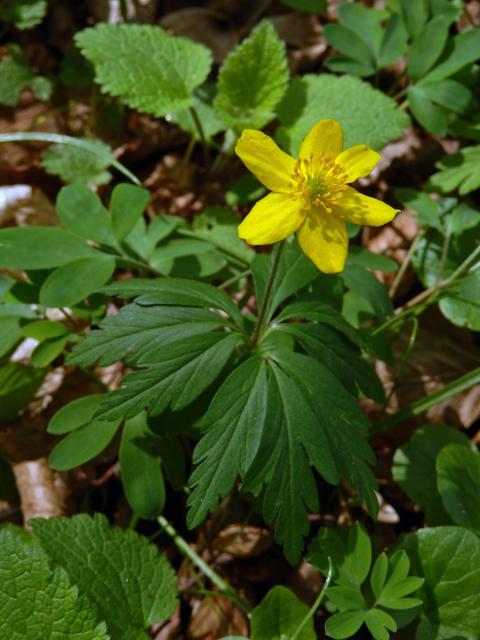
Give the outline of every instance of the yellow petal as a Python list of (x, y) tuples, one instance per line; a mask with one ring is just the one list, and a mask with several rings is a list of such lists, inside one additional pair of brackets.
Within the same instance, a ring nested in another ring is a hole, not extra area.
[(341, 272), (344, 268), (348, 250), (348, 236), (345, 223), (319, 208), (308, 212), (304, 222), (296, 233), (300, 246), (305, 254), (310, 258), (321, 271), (328, 274)]
[(341, 125), (336, 121), (332, 119), (323, 119), (316, 123), (307, 135), (302, 144), (298, 158), (308, 158), (312, 155), (319, 154), (324, 154), (328, 156), (335, 157), (342, 151), (343, 145), (343, 133)]
[(246, 129), (242, 134), (236, 145), (235, 151), (247, 167), (269, 190), (280, 193), (286, 193), (292, 190), (292, 177), (295, 167), (295, 160), (280, 149), (270, 137), (259, 131)]
[(342, 195), (342, 199), (333, 207), (333, 215), (350, 222), (357, 224), (373, 226), (379, 226), (387, 223), (391, 221), (399, 211), (380, 200), (361, 194), (351, 187), (347, 187), (345, 191)]
[(284, 194), (269, 194), (256, 203), (251, 211), (238, 227), (238, 236), (253, 245), (271, 244), (286, 238), (298, 229), (304, 219), (304, 214), (301, 210), (298, 201)]
[(340, 165), (348, 177), (347, 182), (351, 182), (361, 177), (367, 176), (377, 164), (381, 156), (366, 145), (360, 144), (343, 151), (336, 159), (336, 164)]

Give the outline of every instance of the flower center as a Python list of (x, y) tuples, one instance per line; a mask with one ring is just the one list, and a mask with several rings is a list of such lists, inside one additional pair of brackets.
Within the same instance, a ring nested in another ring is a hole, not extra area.
[(321, 207), (329, 213), (332, 213), (332, 208), (341, 198), (343, 193), (347, 186), (347, 176), (340, 165), (336, 164), (332, 157), (321, 154), (313, 154), (307, 158), (301, 158), (296, 161), (293, 177), (292, 195), (295, 199), (300, 198), (305, 209), (310, 209), (314, 207)]

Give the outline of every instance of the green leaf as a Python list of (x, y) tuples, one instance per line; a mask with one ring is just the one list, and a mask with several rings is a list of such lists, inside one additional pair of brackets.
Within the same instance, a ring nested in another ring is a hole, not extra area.
[(47, 320), (40, 320), (31, 322), (21, 328), (23, 336), (33, 338), (40, 341), (65, 336), (68, 332), (67, 328), (63, 323)]
[(281, 0), (283, 4), (298, 11), (302, 11), (319, 15), (325, 15), (327, 3), (327, 0)]
[(101, 23), (92, 28), (86, 29), (76, 35), (74, 39), (84, 55), (95, 67), (96, 79), (105, 93), (119, 97), (122, 102), (133, 108), (159, 117), (193, 106), (193, 91), (203, 83), (209, 73), (211, 65), (211, 55), (209, 50), (204, 46), (182, 37), (168, 36), (162, 28), (156, 26), (128, 24), (116, 25)]
[(470, 443), (469, 439), (458, 429), (439, 424), (440, 425), (428, 425), (417, 429), (409, 442), (396, 450), (393, 461), (392, 472), (393, 479), (397, 482), (412, 500), (420, 505), (425, 511), (425, 519), (430, 524), (450, 524), (450, 519), (445, 511), (437, 486), (436, 458), (445, 446), (452, 444), (460, 445), (468, 450)]
[(398, 609), (400, 610), (413, 608), (421, 604), (421, 600), (404, 597), (418, 590), (424, 582), (423, 578), (413, 576), (408, 577), (410, 566), (410, 561), (405, 551), (401, 550), (395, 552), (390, 559), (390, 565), (391, 571), (377, 601), (379, 605), (392, 610)]
[(22, 329), (20, 328), (19, 319), (15, 317), (5, 316), (7, 317), (0, 317), (0, 357), (8, 353), (23, 337)]
[(364, 268), (354, 265), (347, 265), (345, 269), (340, 275), (344, 282), (346, 287), (357, 293), (367, 300), (373, 309), (379, 321), (383, 321), (393, 313), (393, 304), (384, 285), (371, 273)]
[[(209, 140), (216, 135), (227, 128), (225, 123), (219, 118), (214, 109), (212, 104), (216, 93), (216, 86), (206, 83), (197, 90), (193, 103), (193, 107), (200, 121), (205, 139)], [(201, 142), (201, 138), (199, 130), (194, 117), (189, 109), (185, 109), (171, 115), (170, 121), (176, 123), (185, 131), (189, 133), (196, 141)]]
[(463, 327), (467, 327), (475, 331), (480, 331), (480, 272), (477, 270), (464, 278), (461, 283), (454, 288), (449, 290), (449, 295), (442, 298), (439, 303), (439, 307), (445, 317), (449, 319), (453, 324)]
[(117, 315), (106, 317), (100, 324), (100, 329), (91, 331), (85, 339), (74, 348), (68, 359), (68, 363), (80, 366), (89, 366), (98, 361), (101, 367), (121, 360), (129, 365), (137, 364), (154, 349), (162, 349), (172, 342), (182, 340), (190, 336), (207, 333), (223, 327), (228, 326), (228, 322), (212, 311), (198, 308), (167, 306), (142, 306), (138, 304), (130, 304), (123, 307)]
[(0, 20), (14, 24), (16, 29), (23, 30), (31, 29), (40, 23), (44, 18), (47, 12), (47, 0), (6, 0), (0, 8)]
[[(369, 76), (374, 74), (376, 70), (375, 61), (370, 47), (353, 31), (340, 24), (328, 24), (324, 27), (323, 32), (329, 44), (348, 58), (353, 59), (356, 64), (357, 73), (351, 72), (361, 77)], [(339, 71), (338, 62), (342, 58), (334, 57), (327, 60), (326, 65), (334, 71)], [(334, 63), (330, 66), (330, 60)]]
[(49, 559), (33, 536), (19, 527), (12, 525), (7, 525), (0, 528), (0, 544), (2, 551), (0, 555), (0, 606), (2, 613), (0, 624), (0, 637), (11, 640), (36, 640), (40, 638), (52, 638), (52, 633), (58, 638), (75, 638), (75, 640), (110, 640), (105, 624), (97, 615), (96, 608), (84, 595), (80, 595), (65, 571), (60, 568), (50, 569)]
[(214, 248), (210, 243), (190, 238), (175, 238), (167, 240), (155, 249), (149, 259), (150, 264), (158, 271), (164, 275), (190, 278), (195, 277), (208, 277), (219, 271), (227, 265), (226, 261)]
[(80, 302), (99, 289), (109, 281), (115, 269), (115, 257), (100, 253), (96, 256), (80, 258), (58, 268), (49, 275), (41, 287), (39, 296), (40, 304), (53, 308), (70, 307)]
[(220, 332), (213, 332), (187, 337), (158, 347), (150, 345), (149, 351), (142, 357), (137, 359), (137, 363), (145, 368), (126, 375), (123, 379), (121, 388), (110, 393), (103, 402), (97, 415), (105, 419), (111, 419), (119, 417), (133, 417), (146, 407), (149, 415), (159, 415), (169, 407), (174, 411), (183, 409), (200, 396), (219, 376), (231, 358), (234, 351), (242, 341), (239, 335)]
[(136, 253), (145, 260), (148, 261), (158, 243), (162, 240), (172, 235), (175, 230), (183, 224), (182, 219), (176, 216), (160, 214), (154, 218), (147, 226), (143, 217), (140, 217), (133, 228), (124, 240), (127, 245)]
[(395, 190), (395, 197), (406, 207), (413, 210), (417, 214), (416, 218), (421, 225), (425, 227), (432, 227), (443, 233), (443, 225), (441, 219), (441, 212), (439, 203), (431, 198), (429, 194), (409, 188), (400, 188)]
[(367, 607), (366, 603), (361, 591), (357, 588), (345, 586), (335, 586), (333, 587), (329, 587), (326, 593), (330, 601), (334, 604), (337, 609), (344, 610), (365, 610)]
[[(251, 640), (282, 640), (286, 637), (292, 637), (308, 614), (309, 610), (308, 606), (299, 600), (290, 590), (283, 586), (275, 586), (269, 591), (260, 604), (253, 611), (251, 617)], [(296, 637), (299, 640), (315, 640), (316, 636), (311, 617)]]
[(429, 4), (430, 4), (429, 0), (417, 0), (413, 3), (409, 0), (399, 0), (399, 9), (408, 31), (412, 38), (416, 38), (423, 29), (428, 17)]
[(423, 83), (427, 83), (436, 82), (449, 77), (456, 73), (466, 66), (477, 61), (479, 56), (480, 42), (480, 30), (475, 28), (464, 31), (452, 39), (452, 46), (447, 58), (438, 65), (423, 78)]
[(93, 420), (69, 433), (62, 441), (57, 444), (51, 452), (48, 459), (49, 465), (52, 469), (59, 471), (69, 470), (79, 466), (99, 455), (108, 445), (112, 440), (120, 425), (121, 419), (111, 422), (97, 420)]
[(407, 96), (411, 112), (417, 121), (426, 129), (432, 133), (441, 136), (445, 136), (448, 128), (448, 121), (446, 113), (442, 108), (435, 105), (429, 98), (422, 86), (414, 86), (408, 89)]
[(111, 227), (111, 222), (108, 213), (102, 204), (99, 197), (83, 184), (72, 184), (61, 189), (57, 198), (56, 207), (59, 218), (71, 232), (86, 240), (92, 240), (108, 246), (115, 246), (116, 242)]
[(370, 57), (376, 58), (379, 52), (383, 36), (383, 31), (381, 27), (380, 22), (384, 16), (383, 12), (365, 7), (363, 5), (355, 3), (341, 3), (338, 8), (337, 18), (342, 25), (346, 27), (357, 36), (366, 44), (370, 52)]
[(208, 207), (200, 214), (195, 216), (192, 225), (192, 232), (198, 238), (206, 241), (220, 250), (228, 256), (232, 256), (240, 261), (246, 266), (250, 265), (255, 255), (255, 253), (246, 243), (239, 239), (237, 230), (239, 222), (238, 216), (231, 210), (220, 207)]
[(115, 186), (113, 190), (110, 202), (111, 225), (115, 238), (119, 241), (124, 239), (133, 228), (138, 220), (144, 212), (150, 199), (150, 191), (127, 183), (123, 183)]
[[(39, 269), (48, 269), (61, 266), (78, 258), (99, 255), (96, 251), (79, 238), (65, 230), (55, 227), (13, 227), (0, 229), (0, 267), (10, 269), (34, 270)], [(44, 250), (48, 246), (48, 251)]]
[(47, 340), (36, 346), (31, 356), (31, 364), (37, 368), (42, 368), (46, 367), (58, 357), (64, 350), (69, 339), (68, 335), (63, 337)]
[(342, 334), (326, 325), (318, 324), (295, 324), (283, 324), (279, 327), (281, 331), (293, 336), (305, 350), (308, 355), (317, 360), (329, 368), (332, 374), (336, 376), (347, 390), (353, 395), (358, 395), (357, 386), (363, 393), (381, 404), (386, 399), (383, 386), (371, 365), (361, 357), (360, 351), (345, 338)]
[(439, 190), (443, 193), (449, 193), (457, 189), (460, 195), (465, 195), (480, 187), (480, 145), (471, 147), (464, 147), (458, 153), (448, 156), (446, 156), (435, 165), (439, 171), (430, 178), (430, 183), (434, 188)]
[(9, 362), (0, 368), (0, 420), (8, 420), (15, 417), (20, 410), (28, 404), (40, 386), (45, 376), (45, 371), (17, 363)]
[(422, 528), (415, 533), (407, 535), (402, 545), (410, 557), (414, 571), (426, 579), (419, 595), (423, 602), (420, 622), (416, 635), (416, 640), (435, 640), (439, 638), (460, 638), (468, 640), (477, 640), (480, 626), (480, 541), (477, 535), (460, 527)]
[(13, 107), (17, 104), (19, 96), (23, 89), (30, 85), (35, 77), (35, 73), (31, 67), (26, 57), (17, 45), (10, 45), (8, 48), (8, 54), (0, 61), (0, 104), (4, 106)]
[(447, 41), (449, 29), (449, 22), (444, 16), (437, 16), (431, 20), (413, 41), (409, 52), (407, 69), (410, 77), (414, 82), (421, 78), (431, 69), (442, 53), (445, 47)]
[(436, 461), (437, 483), (439, 493), (445, 509), (455, 523), (480, 533), (480, 495), (478, 489), (480, 481), (480, 456), (477, 452), (457, 444), (448, 444), (440, 452)]
[(322, 118), (333, 118), (340, 122), (344, 130), (346, 148), (358, 144), (366, 144), (375, 149), (380, 149), (390, 140), (401, 136), (405, 127), (410, 123), (406, 113), (398, 109), (394, 101), (358, 78), (346, 76), (338, 77), (328, 74), (313, 75), (309, 74), (292, 80), (286, 94), (278, 108), (278, 116), (282, 127), (277, 130), (276, 137), (282, 146), (294, 155), (298, 153), (301, 143), (314, 124)]
[(458, 114), (466, 114), (470, 109), (473, 99), (472, 91), (459, 82), (451, 79), (446, 79), (420, 87), (422, 94), (437, 105)]
[(378, 56), (377, 64), (379, 68), (383, 68), (392, 64), (403, 54), (406, 48), (408, 36), (403, 20), (399, 14), (393, 13), (386, 22), (383, 38)]
[(196, 526), (217, 506), (219, 499), (227, 495), (233, 486), (238, 474), (244, 476), (257, 452), (268, 409), (267, 373), (265, 364), (260, 356), (253, 356), (232, 371), (215, 395), (202, 422), (203, 437), (197, 445), (194, 452), (194, 461), (197, 465), (190, 479), (190, 486), (194, 489), (188, 500), (189, 510), (187, 521), (190, 527)]
[(63, 567), (80, 590), (94, 602), (101, 617), (106, 621), (109, 632), (113, 638), (120, 640), (146, 640), (149, 636), (146, 632), (146, 626), (165, 620), (173, 614), (176, 604), (176, 577), (168, 562), (147, 539), (133, 532), (110, 527), (106, 518), (98, 514), (93, 518), (83, 514), (69, 518), (33, 519), (31, 523), (34, 533), (40, 540), (42, 546), (52, 561)]
[(393, 260), (383, 255), (372, 252), (365, 248), (353, 245), (349, 248), (348, 263), (354, 265), (374, 270), (378, 270), (386, 272), (394, 272), (398, 270), (398, 264)]
[(162, 512), (165, 506), (166, 496), (164, 481), (159, 458), (150, 451), (146, 451), (139, 445), (138, 440), (145, 436), (148, 432), (145, 413), (143, 412), (126, 422), (123, 430), (119, 453), (120, 471), (122, 483), (127, 500), (135, 514), (147, 520), (155, 520)]
[(390, 615), (383, 611), (378, 609), (371, 609), (365, 613), (365, 624), (375, 640), (388, 640), (390, 636), (389, 631), (397, 631), (397, 624), (393, 618)]
[(385, 553), (381, 553), (377, 558), (372, 569), (370, 580), (371, 587), (376, 601), (378, 600), (385, 584), (387, 577), (388, 570), (389, 564), (387, 555)]
[(93, 185), (101, 185), (110, 182), (112, 176), (108, 170), (114, 159), (111, 148), (102, 141), (88, 138), (81, 138), (85, 144), (84, 147), (62, 144), (54, 144), (50, 146), (43, 152), (41, 164), (48, 173), (58, 176), (66, 183), (83, 182)]
[(333, 616), (329, 617), (325, 625), (325, 631), (328, 637), (340, 640), (354, 636), (365, 621), (366, 611), (344, 611), (334, 614)]
[(227, 124), (238, 132), (245, 128), (261, 129), (275, 116), (275, 109), (286, 91), (288, 79), (288, 69), (284, 43), (280, 40), (271, 22), (262, 21), (252, 32), (227, 58), (220, 70), (218, 82), (218, 92), (214, 102), (214, 106), (218, 114)]
[(61, 435), (75, 430), (83, 426), (92, 420), (104, 397), (104, 394), (93, 394), (78, 398), (65, 405), (57, 411), (50, 421), (47, 428), (48, 433), (57, 435)]

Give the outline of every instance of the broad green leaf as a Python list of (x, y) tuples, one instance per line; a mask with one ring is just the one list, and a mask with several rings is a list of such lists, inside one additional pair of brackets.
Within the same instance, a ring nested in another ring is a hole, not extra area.
[(40, 341), (64, 336), (68, 333), (68, 329), (63, 323), (47, 320), (39, 320), (28, 323), (22, 327), (22, 336), (33, 338)]
[(0, 546), (2, 550), (0, 557), (0, 607), (2, 614), (0, 621), (0, 637), (10, 640), (36, 640), (40, 638), (75, 638), (75, 640), (110, 640), (105, 624), (97, 614), (96, 606), (84, 596), (80, 594), (65, 571), (58, 567), (51, 569), (49, 559), (36, 539), (22, 528), (12, 525), (7, 525), (0, 528)]
[(53, 308), (70, 307), (80, 302), (99, 289), (109, 281), (115, 269), (115, 257), (98, 253), (97, 256), (79, 258), (58, 268), (47, 277), (40, 290), (40, 304)]
[(261, 129), (275, 116), (275, 109), (286, 91), (288, 79), (288, 67), (285, 52), (285, 45), (279, 38), (272, 24), (264, 20), (252, 32), (227, 58), (219, 71), (218, 92), (214, 102), (215, 109), (225, 123), (240, 133), (244, 128)]
[[(368, 45), (354, 32), (341, 24), (327, 24), (324, 28), (323, 32), (329, 44), (347, 57), (347, 65), (349, 58), (354, 60), (355, 66), (350, 67), (352, 74), (362, 77), (373, 75), (376, 69), (373, 53)], [(340, 71), (338, 64), (340, 57), (334, 57), (327, 60), (326, 64), (332, 71)]]
[(93, 394), (78, 398), (65, 405), (57, 411), (48, 424), (47, 431), (52, 434), (61, 435), (72, 431), (86, 424), (92, 420), (101, 403), (104, 396), (103, 394)]
[(189, 307), (161, 306), (142, 306), (135, 303), (122, 307), (118, 315), (106, 317), (100, 324), (100, 329), (91, 331), (85, 339), (74, 348), (68, 359), (68, 363), (80, 366), (88, 366), (98, 361), (102, 367), (120, 360), (128, 364), (136, 364), (143, 356), (147, 356), (154, 349), (164, 347), (173, 341), (182, 340), (190, 336), (207, 333), (222, 327), (228, 326), (228, 322), (217, 314), (209, 310)]
[(393, 461), (392, 472), (393, 479), (397, 482), (412, 500), (420, 505), (425, 511), (425, 518), (429, 525), (450, 524), (450, 519), (445, 511), (437, 486), (436, 458), (445, 446), (452, 444), (460, 445), (468, 451), (471, 442), (462, 432), (454, 428), (439, 424), (440, 425), (428, 425), (416, 430), (409, 442), (396, 450)]
[(220, 250), (228, 256), (232, 256), (246, 266), (250, 265), (255, 255), (255, 253), (246, 243), (239, 239), (237, 230), (239, 222), (238, 216), (231, 210), (219, 207), (208, 207), (200, 214), (195, 216), (192, 225), (192, 231), (195, 237), (206, 241)]
[(20, 410), (26, 406), (40, 386), (45, 376), (45, 371), (17, 363), (9, 362), (0, 368), (0, 420), (7, 420), (15, 417)]
[(8, 353), (23, 337), (23, 333), (19, 323), (19, 318), (6, 316), (4, 317), (0, 317), (0, 357)]
[(116, 244), (111, 227), (111, 222), (107, 211), (103, 206), (99, 197), (83, 184), (76, 183), (62, 188), (57, 196), (56, 207), (60, 219), (71, 232), (86, 240), (93, 240), (101, 244), (112, 246)]
[[(57, 227), (15, 227), (0, 229), (0, 267), (10, 269), (21, 269), (25, 270), (48, 269), (61, 266), (78, 258), (99, 255), (96, 251), (79, 238), (65, 230)], [(44, 250), (48, 246), (48, 251)]]
[(367, 607), (366, 603), (361, 591), (355, 588), (342, 586), (333, 586), (327, 590), (326, 594), (331, 602), (340, 610), (365, 610)]
[(466, 114), (470, 109), (473, 99), (472, 91), (459, 82), (451, 79), (446, 79), (440, 81), (422, 86), (421, 89), (423, 95), (437, 105), (458, 114)]
[(386, 22), (383, 38), (378, 56), (377, 64), (379, 68), (383, 68), (392, 64), (403, 54), (406, 48), (408, 36), (403, 20), (399, 14), (393, 13)]
[[(0, 63), (0, 105), (11, 107), (16, 106), (20, 94), (26, 87), (30, 87), (39, 99), (48, 99), (51, 91), (51, 86), (46, 78), (37, 75), (30, 65), (27, 58), (18, 45), (14, 44), (10, 44), (7, 48), (8, 53), (3, 58)], [(0, 6), (0, 22), (2, 8)]]
[(211, 55), (209, 50), (204, 46), (182, 37), (168, 36), (164, 30), (157, 26), (132, 24), (117, 25), (101, 23), (92, 28), (85, 29), (76, 35), (75, 42), (85, 56), (95, 67), (96, 79), (104, 92), (117, 97), (128, 106), (159, 117), (190, 107), (193, 103), (193, 91), (203, 83), (209, 73), (211, 65)]
[(352, 290), (365, 298), (374, 310), (378, 320), (383, 321), (394, 312), (392, 302), (384, 285), (371, 273), (365, 269), (356, 265), (347, 265), (344, 271), (340, 274), (347, 288)]
[(431, 20), (413, 41), (412, 45), (409, 52), (407, 69), (410, 77), (413, 81), (417, 81), (429, 71), (441, 55), (445, 47), (448, 36), (449, 24), (446, 18), (442, 16), (437, 16)]
[(361, 357), (359, 349), (353, 345), (340, 333), (327, 325), (306, 323), (300, 324), (294, 323), (292, 324), (282, 324), (279, 329), (295, 338), (305, 350), (308, 355), (325, 365), (340, 381), (352, 395), (358, 395), (357, 386), (363, 393), (381, 404), (386, 399), (383, 386), (371, 365)]
[(269, 402), (266, 365), (262, 358), (254, 355), (232, 371), (215, 395), (202, 422), (203, 437), (197, 445), (194, 452), (194, 461), (197, 465), (189, 481), (193, 490), (188, 500), (189, 510), (187, 521), (191, 528), (201, 523), (208, 513), (216, 507), (220, 499), (230, 492), (238, 475), (244, 476), (257, 452), (267, 416)]
[(343, 611), (330, 616), (325, 625), (325, 631), (328, 637), (338, 640), (351, 637), (355, 635), (365, 621), (366, 611)]
[(367, 46), (370, 52), (371, 57), (376, 58), (379, 52), (383, 36), (383, 32), (380, 22), (384, 16), (383, 12), (365, 7), (361, 4), (355, 3), (343, 3), (339, 5), (337, 16), (339, 22), (360, 38)]
[(410, 561), (407, 554), (402, 549), (394, 553), (389, 560), (391, 570), (384, 586), (376, 602), (385, 608), (395, 610), (401, 610), (413, 608), (420, 605), (423, 602), (417, 598), (405, 597), (417, 591), (423, 584), (423, 578), (412, 576), (408, 577), (410, 566)]
[(159, 415), (170, 406), (173, 411), (184, 409), (202, 394), (219, 376), (231, 358), (235, 349), (242, 343), (239, 335), (220, 332), (212, 332), (199, 335), (195, 335), (157, 347), (151, 346), (149, 350), (142, 358), (138, 358), (137, 362), (142, 368), (138, 371), (126, 375), (122, 380), (121, 388), (110, 393), (103, 402), (97, 415), (103, 419), (111, 419), (124, 416), (131, 418), (146, 408), (150, 415)]
[(475, 28), (464, 31), (453, 38), (451, 50), (446, 58), (423, 78), (423, 83), (437, 82), (453, 75), (464, 67), (477, 61), (479, 57), (480, 41), (480, 30)]
[(374, 270), (378, 270), (386, 272), (394, 272), (398, 270), (398, 264), (393, 260), (383, 255), (372, 252), (367, 249), (353, 245), (349, 249), (348, 260), (348, 264), (354, 265)]
[(428, 17), (430, 0), (416, 0), (412, 4), (411, 0), (400, 0), (398, 2), (400, 11), (410, 36), (415, 39), (423, 29)]
[(474, 228), (480, 226), (480, 211), (472, 208), (467, 203), (461, 203), (445, 216), (445, 225), (448, 232), (453, 235), (460, 235), (466, 231)]
[(143, 217), (140, 217), (124, 241), (134, 252), (145, 260), (148, 261), (158, 243), (162, 240), (171, 236), (178, 227), (183, 226), (184, 222), (177, 216), (161, 214), (157, 216), (147, 225)]
[(69, 519), (65, 518), (36, 519), (31, 521), (32, 528), (50, 559), (65, 569), (74, 583), (94, 602), (101, 617), (106, 621), (108, 630), (112, 637), (119, 640), (146, 640), (149, 636), (146, 631), (147, 626), (164, 620), (173, 614), (176, 604), (176, 576), (164, 556), (159, 555), (157, 548), (145, 538), (133, 532), (111, 527), (105, 517), (98, 514), (93, 518), (82, 514)]
[(438, 202), (434, 200), (425, 192), (409, 188), (400, 188), (395, 190), (395, 197), (405, 206), (417, 213), (416, 218), (421, 225), (425, 227), (432, 227), (443, 233), (443, 224), (441, 218), (441, 210)]
[(458, 189), (460, 195), (465, 195), (480, 187), (480, 144), (479, 146), (467, 147), (462, 148), (458, 153), (448, 156), (446, 156), (435, 165), (439, 171), (430, 178), (430, 185), (444, 193), (449, 193)]
[(381, 553), (377, 558), (373, 566), (370, 578), (370, 582), (372, 590), (376, 600), (377, 601), (382, 591), (386, 581), (389, 564), (387, 555), (385, 553)]
[(455, 524), (471, 529), (480, 535), (480, 493), (478, 489), (480, 485), (480, 455), (473, 450), (457, 444), (449, 444), (440, 451), (436, 461), (436, 467), (438, 491), (445, 509)]
[(375, 640), (389, 640), (390, 636), (389, 631), (397, 631), (397, 624), (393, 618), (390, 615), (383, 611), (378, 609), (370, 609), (365, 616), (365, 624)]
[[(251, 617), (251, 640), (281, 640), (292, 637), (308, 613), (309, 609), (307, 605), (302, 602), (287, 588), (283, 586), (274, 586), (267, 594), (262, 601), (253, 611)], [(313, 626), (313, 621), (311, 617), (300, 633), (295, 637), (299, 640), (315, 640), (316, 636)]]
[(51, 452), (48, 459), (50, 467), (55, 470), (60, 471), (70, 470), (83, 464), (94, 458), (102, 452), (112, 440), (120, 425), (121, 419), (110, 422), (93, 419), (86, 424), (72, 431), (62, 440), (57, 444)]
[(286, 94), (278, 108), (278, 116), (282, 127), (277, 130), (276, 137), (280, 143), (293, 154), (298, 154), (301, 143), (314, 124), (322, 118), (333, 118), (340, 122), (344, 131), (346, 148), (358, 144), (366, 144), (375, 149), (380, 149), (390, 140), (401, 136), (405, 127), (410, 123), (406, 113), (398, 109), (395, 102), (381, 92), (374, 89), (367, 83), (357, 78), (347, 76), (339, 77), (327, 74), (314, 75), (309, 74), (292, 80)]
[(163, 278), (159, 279), (133, 279), (122, 282), (116, 282), (102, 289), (102, 293), (117, 295), (123, 298), (130, 298), (139, 296), (137, 302), (144, 305), (178, 305), (196, 307), (214, 308), (223, 311), (237, 322), (240, 327), (243, 323), (242, 316), (238, 308), (226, 293), (206, 283), (184, 279)]
[(101, 185), (110, 182), (112, 176), (108, 170), (114, 159), (111, 148), (102, 141), (88, 138), (82, 138), (85, 146), (81, 147), (65, 144), (54, 144), (50, 146), (43, 152), (41, 165), (48, 173), (58, 176), (65, 182), (70, 183), (83, 182), (93, 185)]
[(47, 13), (47, 0), (5, 0), (0, 9), (0, 20), (14, 24), (16, 29), (24, 30), (31, 29), (41, 22)]
[(155, 520), (162, 512), (164, 508), (166, 497), (165, 487), (159, 458), (153, 452), (144, 450), (137, 442), (149, 432), (144, 411), (126, 422), (123, 430), (119, 453), (120, 473), (123, 487), (127, 499), (134, 513), (147, 520)]
[(460, 527), (438, 527), (420, 529), (415, 533), (407, 535), (402, 545), (407, 552), (412, 562), (412, 568), (415, 573), (424, 577), (425, 582), (419, 594), (423, 602), (420, 622), (416, 635), (416, 640), (436, 640), (440, 638), (462, 638), (462, 640), (477, 640), (480, 626), (480, 540), (474, 533)]
[(110, 202), (111, 224), (115, 238), (119, 241), (125, 238), (135, 225), (144, 212), (150, 199), (150, 191), (127, 183), (123, 183), (116, 186), (113, 190)]
[(149, 259), (150, 264), (158, 271), (164, 275), (190, 278), (211, 276), (226, 266), (227, 262), (215, 249), (210, 243), (190, 238), (173, 238), (165, 241), (154, 250)]
[(407, 96), (410, 110), (417, 121), (426, 129), (432, 133), (442, 136), (446, 135), (448, 124), (448, 119), (446, 113), (443, 108), (437, 106), (429, 99), (427, 94), (421, 86), (414, 86), (408, 89)]
[(42, 368), (46, 367), (54, 361), (64, 350), (69, 338), (67, 335), (62, 337), (46, 340), (37, 345), (31, 355), (31, 364), (37, 368)]
[(467, 327), (475, 331), (480, 331), (480, 271), (477, 270), (463, 279), (461, 283), (449, 291), (449, 295), (442, 298), (439, 303), (439, 307), (445, 317), (449, 319), (453, 324), (463, 327)]

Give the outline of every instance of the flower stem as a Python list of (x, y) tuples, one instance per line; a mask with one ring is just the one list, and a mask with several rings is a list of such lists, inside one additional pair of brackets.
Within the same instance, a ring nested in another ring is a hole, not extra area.
[(161, 528), (170, 536), (180, 552), (190, 559), (190, 560), (216, 587), (239, 606), (245, 613), (249, 614), (251, 610), (249, 603), (239, 596), (237, 592), (217, 573), (207, 564), (187, 542), (163, 516), (159, 516), (157, 520)]
[(321, 604), (332, 579), (333, 575), (333, 566), (330, 558), (328, 558), (329, 567), (328, 568), (328, 572), (323, 587), (314, 603), (296, 630), (294, 634), (291, 638), (291, 640), (298, 640), (301, 632), (307, 623), (314, 615), (317, 610)]
[(256, 324), (249, 343), (251, 347), (255, 347), (257, 343), (264, 324), (270, 298), (274, 282), (276, 276), (284, 246), (285, 240), (275, 245), (272, 252), (272, 268), (265, 289), (263, 298), (259, 312)]
[(197, 111), (194, 106), (189, 107), (189, 111), (191, 115), (198, 133), (202, 147), (207, 171), (208, 172), (210, 168), (210, 157), (209, 150), (204, 130), (199, 116)]

